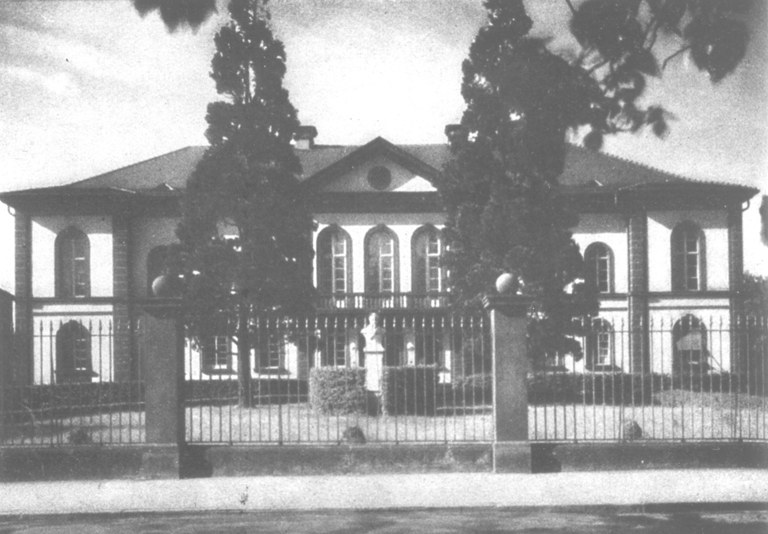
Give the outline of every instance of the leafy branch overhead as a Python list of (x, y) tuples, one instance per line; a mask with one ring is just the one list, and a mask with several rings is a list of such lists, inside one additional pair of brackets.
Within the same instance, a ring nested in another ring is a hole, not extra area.
[[(663, 136), (667, 131), (664, 109), (658, 106), (644, 108), (637, 103), (645, 88), (647, 77), (658, 77), (678, 57), (687, 52), (697, 68), (707, 73), (714, 84), (733, 71), (745, 55), (748, 38), (747, 28), (743, 18), (755, 0), (587, 0), (578, 4), (573, 0), (564, 0), (573, 12), (569, 29), (581, 47), (574, 63), (592, 95), (587, 123), (592, 127), (584, 142), (590, 148), (600, 148), (604, 134), (636, 130), (645, 125), (650, 126), (656, 135)], [(672, 51), (662, 50), (661, 36), (666, 43), (675, 42)]]
[(163, 22), (170, 31), (174, 31), (180, 27), (188, 26), (195, 30), (207, 20), (212, 14), (216, 12), (216, 0), (132, 0), (135, 8), (139, 14), (143, 17), (152, 12), (158, 11)]

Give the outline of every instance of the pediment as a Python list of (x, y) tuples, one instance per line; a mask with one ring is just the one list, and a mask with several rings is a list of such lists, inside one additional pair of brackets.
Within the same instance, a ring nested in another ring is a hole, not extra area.
[(382, 138), (377, 138), (311, 177), (305, 182), (306, 186), (319, 193), (432, 193), (437, 192), (432, 181), (439, 171), (420, 159)]
[(318, 188), (319, 192), (328, 193), (332, 192), (347, 193), (375, 193), (380, 192), (395, 193), (432, 192), (437, 191), (430, 181), (415, 172), (384, 156), (378, 156), (347, 171), (335, 177), (330, 177)]

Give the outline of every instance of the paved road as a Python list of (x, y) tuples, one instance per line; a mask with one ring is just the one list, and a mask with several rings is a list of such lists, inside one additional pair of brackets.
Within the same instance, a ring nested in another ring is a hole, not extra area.
[(93, 516), (0, 517), (0, 534), (118, 533), (167, 534), (225, 533), (230, 534), (250, 533), (341, 534), (383, 534), (407, 532), (422, 533), (621, 533), (631, 531), (635, 533), (768, 534), (768, 510), (730, 510), (694, 509), (657, 511), (653, 513), (604, 508), (590, 511), (472, 509), (467, 510), (379, 511), (299, 512), (252, 512), (236, 513), (115, 515)]

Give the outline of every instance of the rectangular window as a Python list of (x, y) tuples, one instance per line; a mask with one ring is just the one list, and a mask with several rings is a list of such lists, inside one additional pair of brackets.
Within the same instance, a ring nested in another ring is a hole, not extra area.
[(597, 274), (596, 272), (597, 288), (600, 293), (608, 293), (610, 290), (609, 278), (610, 260), (607, 254), (601, 254), (597, 259)]
[(232, 340), (227, 336), (213, 336), (207, 344), (203, 348), (203, 364), (206, 369), (228, 370), (232, 368)]
[(283, 336), (277, 333), (270, 333), (265, 335), (260, 339), (259, 346), (259, 360), (261, 368), (279, 368), (283, 365), (284, 347), (284, 343)]
[(426, 282), (427, 288), (427, 292), (440, 292), (442, 289), (442, 283), (440, 265), (440, 257), (441, 253), (440, 246), (440, 241), (437, 235), (430, 235), (427, 242), (426, 267), (427, 278)]
[(380, 247), (379, 268), (379, 277), (380, 283), (379, 292), (385, 293), (394, 291), (393, 274), (393, 265), (394, 261), (393, 244), (391, 239), (384, 239)]
[(332, 293), (347, 293), (347, 259), (346, 240), (338, 236), (334, 236), (332, 242), (333, 282)]
[(699, 290), (699, 278), (698, 274), (699, 268), (699, 261), (698, 238), (694, 235), (686, 235), (684, 241), (684, 258), (685, 280), (685, 288), (688, 290)]
[(597, 365), (608, 365), (612, 363), (611, 358), (611, 332), (600, 332), (597, 336)]
[(338, 367), (342, 367), (346, 366), (347, 360), (347, 352), (346, 335), (344, 331), (338, 331), (331, 334), (330, 340), (330, 352), (334, 366)]

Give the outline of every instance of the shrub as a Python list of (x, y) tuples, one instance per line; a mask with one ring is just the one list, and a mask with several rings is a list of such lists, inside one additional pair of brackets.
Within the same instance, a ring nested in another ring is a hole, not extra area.
[(488, 374), (470, 374), (472, 375), (458, 376), (453, 378), (452, 383), (448, 384), (441, 384), (438, 396), (438, 401), (448, 406), (453, 406), (457, 407), (466, 406), (486, 405), (492, 403), (492, 375)]
[(580, 401), (582, 398), (582, 376), (576, 374), (560, 372), (551, 372), (539, 371), (528, 375), (528, 400), (530, 404), (565, 403)]
[(382, 388), (382, 412), (387, 415), (404, 414), (432, 415), (435, 411), (436, 391), (438, 379), (438, 368), (434, 365), (427, 366), (403, 366), (391, 367), (387, 366), (383, 367)]
[(367, 392), (365, 388), (365, 369), (359, 368), (338, 368), (324, 367), (326, 368), (311, 368), (309, 380), (309, 397), (312, 408), (322, 413), (333, 414), (343, 414), (366, 411)]

